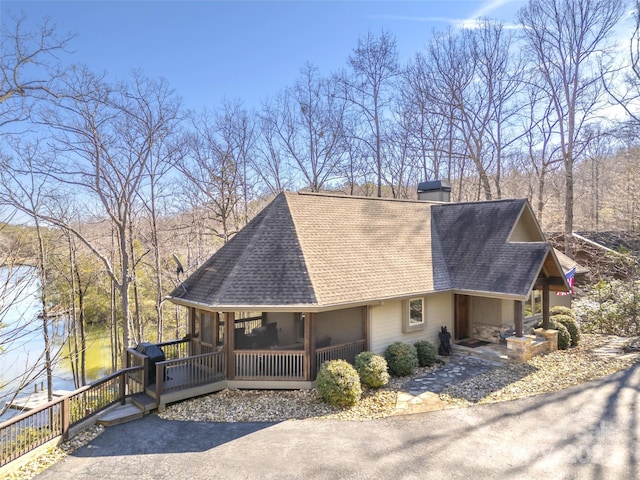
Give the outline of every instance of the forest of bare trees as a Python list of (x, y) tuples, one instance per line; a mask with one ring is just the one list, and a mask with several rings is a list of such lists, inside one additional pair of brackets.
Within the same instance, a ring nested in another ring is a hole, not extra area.
[[(516, 16), (517, 30), (483, 17), (471, 28), (426, 32), (427, 46), (402, 65), (394, 36), (388, 32), (362, 32), (339, 72), (322, 72), (310, 62), (301, 66), (298, 80), (252, 110), (245, 107), (240, 99), (202, 107), (200, 112), (187, 111), (170, 85), (136, 70), (128, 78), (112, 79), (74, 63), (71, 37), (62, 37), (45, 22), (38, 31), (27, 31), (20, 16), (3, 18), (0, 69), (0, 204), (7, 224), (25, 224), (34, 239), (27, 262), (38, 267), (43, 286), (42, 315), (45, 326), (51, 307), (68, 313), (80, 338), (87, 323), (102, 322), (111, 328), (115, 368), (122, 346), (181, 334), (184, 318), (162, 298), (181, 281), (172, 255), (177, 255), (188, 275), (241, 228), (278, 193), (284, 190), (332, 191), (340, 194), (413, 198), (419, 181), (442, 179), (451, 181), (455, 202), (528, 197), (545, 231), (570, 233), (577, 230), (640, 230), (640, 109), (640, 18), (636, 4), (636, 27), (622, 43), (613, 34), (624, 20), (625, 4), (619, 0), (531, 0)], [(25, 251), (6, 248), (16, 235), (0, 231), (4, 256), (25, 257)], [(81, 339), (72, 350), (78, 359), (83, 353)]]

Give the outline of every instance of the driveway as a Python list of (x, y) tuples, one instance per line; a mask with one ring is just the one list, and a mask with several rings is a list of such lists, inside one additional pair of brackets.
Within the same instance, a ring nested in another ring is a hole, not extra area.
[(38, 476), (38, 480), (55, 479), (252, 479), (411, 479), (415, 478), (452, 479), (512, 478), (517, 479), (631, 479), (640, 478), (639, 456), (640, 367), (639, 363), (629, 370), (567, 390), (510, 402), (412, 415), (396, 416), (374, 421), (358, 422), (310, 420), (275, 423), (208, 423), (167, 421), (151, 415), (137, 421), (109, 428), (90, 444)]

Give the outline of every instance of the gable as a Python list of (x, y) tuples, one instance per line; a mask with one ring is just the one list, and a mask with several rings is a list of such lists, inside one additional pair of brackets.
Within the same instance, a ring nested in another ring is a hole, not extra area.
[(545, 241), (544, 235), (540, 229), (537, 221), (529, 205), (525, 204), (507, 240), (509, 242), (538, 242)]
[[(527, 204), (526, 200), (498, 200), (494, 201), (437, 205), (432, 208), (435, 233), (440, 238), (440, 249), (439, 254), (443, 256), (449, 279), (449, 288), (458, 291), (493, 293), (503, 295), (524, 297), (528, 294), (538, 275), (550, 247), (546, 242), (509, 242)], [(520, 224), (523, 232), (531, 227), (526, 219)]]

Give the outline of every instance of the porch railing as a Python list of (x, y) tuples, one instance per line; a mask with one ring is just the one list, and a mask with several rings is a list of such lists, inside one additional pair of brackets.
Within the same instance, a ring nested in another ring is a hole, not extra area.
[(244, 328), (246, 334), (250, 333), (255, 328), (262, 326), (263, 318), (262, 316), (254, 316), (256, 317), (251, 317), (235, 319), (234, 324), (234, 328)]
[(304, 380), (304, 351), (249, 350), (243, 350), (239, 351), (235, 351), (235, 379), (266, 379), (289, 380)]
[(226, 353), (221, 351), (160, 362), (156, 362), (156, 400), (159, 404), (161, 395), (175, 391), (182, 390), (220, 381), (226, 379)]
[(365, 350), (366, 342), (365, 339), (354, 342), (352, 342), (316, 349), (316, 374), (322, 364), (327, 361), (341, 359), (345, 360), (354, 365), (356, 355), (357, 355)]
[(157, 346), (161, 348), (165, 355), (166, 360), (172, 360), (187, 357), (188, 353), (189, 339), (185, 339), (175, 340), (158, 343)]
[(67, 438), (70, 428), (116, 403), (125, 403), (126, 397), (139, 391), (127, 389), (127, 378), (131, 375), (136, 373), (143, 367), (134, 367), (121, 370), (89, 385), (83, 387), (10, 419), (0, 423), (0, 467), (16, 459), (34, 449), (58, 437)]

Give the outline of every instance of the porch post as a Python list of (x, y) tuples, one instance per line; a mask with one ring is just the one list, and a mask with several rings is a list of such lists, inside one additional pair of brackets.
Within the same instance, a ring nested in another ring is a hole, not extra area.
[(311, 381), (315, 370), (315, 359), (316, 355), (315, 348), (315, 326), (317, 313), (306, 312), (304, 316), (304, 323), (305, 321), (304, 329), (305, 333), (304, 342), (305, 359), (304, 366), (304, 376), (305, 380)]
[(195, 331), (195, 308), (191, 307), (187, 309), (188, 334), (190, 335), (189, 347), (189, 355), (192, 356), (196, 354), (195, 349), (195, 340), (193, 336)]
[(546, 280), (543, 284), (542, 295), (542, 313), (543, 317), (542, 328), (546, 330), (549, 329), (549, 318), (550, 314), (549, 295), (549, 284)]
[(364, 350), (369, 351), (370, 350), (369, 339), (368, 322), (368, 318), (369, 306), (361, 306), (361, 310), (362, 332), (363, 338), (365, 341), (365, 345)]
[(227, 379), (232, 380), (235, 378), (235, 312), (225, 312), (224, 316), (225, 334), (225, 348), (227, 355)]
[(514, 303), (514, 313), (515, 335), (517, 337), (523, 337), (523, 302), (517, 299)]

